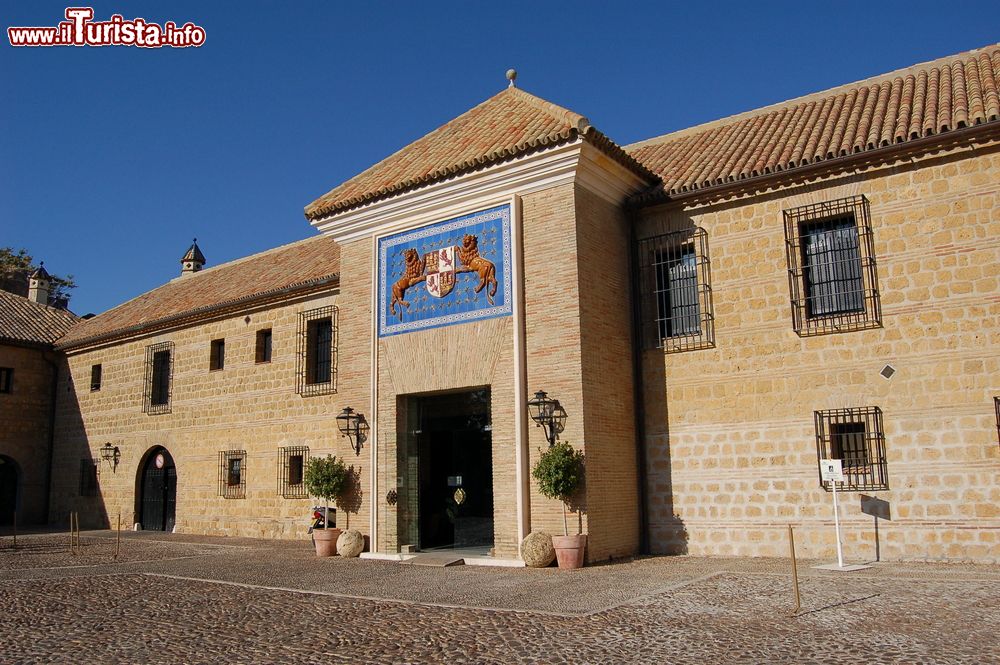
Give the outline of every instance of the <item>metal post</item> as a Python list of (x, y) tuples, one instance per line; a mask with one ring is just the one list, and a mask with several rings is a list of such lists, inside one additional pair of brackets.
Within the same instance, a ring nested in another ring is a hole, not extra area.
[(116, 548), (114, 558), (116, 561), (118, 558), (120, 553), (121, 533), (121, 514), (119, 511), (117, 521), (116, 544)]
[(13, 547), (15, 551), (17, 548), (17, 515), (16, 510), (13, 513)]
[(797, 572), (797, 565), (795, 553), (793, 530), (790, 524), (788, 526), (788, 533), (793, 583), (795, 602), (795, 607), (792, 614), (797, 614), (801, 607), (799, 584)]
[(69, 540), (70, 554), (75, 555), (76, 553), (74, 549), (73, 523), (73, 518), (74, 514), (71, 510), (69, 516)]
[(844, 566), (842, 550), (841, 537), (839, 522), (839, 509), (837, 495), (837, 481), (831, 480), (833, 491), (834, 516), (835, 522), (836, 540), (838, 563), (838, 567), (843, 568)]

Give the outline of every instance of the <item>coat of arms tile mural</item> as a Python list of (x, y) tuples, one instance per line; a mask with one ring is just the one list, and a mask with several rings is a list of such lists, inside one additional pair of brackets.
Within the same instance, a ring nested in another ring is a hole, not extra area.
[(384, 337), (412, 331), (508, 315), (512, 312), (510, 272), (510, 206), (504, 205), (385, 237), (378, 240), (379, 299), (379, 336)]

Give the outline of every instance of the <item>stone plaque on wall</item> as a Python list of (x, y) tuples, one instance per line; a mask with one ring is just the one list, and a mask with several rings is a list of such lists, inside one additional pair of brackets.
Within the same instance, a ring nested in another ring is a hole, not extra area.
[(513, 309), (510, 275), (510, 206), (504, 205), (384, 237), (378, 240), (378, 282), (379, 336), (384, 337), (408, 332), (509, 315)]

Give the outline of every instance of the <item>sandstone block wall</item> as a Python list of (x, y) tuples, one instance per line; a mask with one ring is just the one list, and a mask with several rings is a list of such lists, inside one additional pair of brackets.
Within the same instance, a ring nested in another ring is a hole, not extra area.
[[(176, 530), (182, 532), (307, 539), (310, 499), (283, 499), (278, 492), (278, 447), (309, 446), (311, 457), (333, 453), (355, 467), (363, 480), (367, 478), (367, 455), (355, 456), (346, 438), (339, 434), (335, 417), (355, 393), (358, 371), (351, 359), (367, 347), (357, 347), (355, 317), (367, 320), (364, 303), (345, 307), (336, 293), (327, 292), (257, 309), (248, 309), (222, 319), (68, 355), (68, 372), (60, 378), (50, 520), (65, 524), (69, 510), (79, 510), (83, 527), (115, 524), (119, 513), (127, 526), (137, 520), (140, 465), (150, 449), (162, 445), (171, 453), (177, 468)], [(339, 391), (335, 394), (303, 397), (296, 393), (298, 313), (327, 305), (339, 305)], [(170, 414), (152, 415), (143, 412), (146, 346), (167, 340), (175, 344)], [(219, 496), (220, 451), (245, 450), (246, 498), (228, 499)], [(99, 456), (98, 449), (106, 443), (120, 447), (121, 461), (117, 468), (106, 462), (100, 464), (99, 497), (79, 497), (79, 459)], [(273, 330), (272, 362), (255, 363), (256, 332), (267, 327)], [(209, 371), (210, 340), (225, 338), (225, 369)], [(104, 367), (101, 391), (89, 392), (91, 366), (98, 362)], [(350, 525), (367, 531), (367, 504), (362, 505), (360, 514), (350, 515)], [(340, 512), (338, 526), (346, 525), (346, 515)]]
[[(644, 237), (694, 224), (707, 230), (716, 321), (716, 348), (678, 353), (644, 351), (645, 419), (652, 542), (656, 552), (680, 551), (703, 555), (787, 555), (786, 524), (797, 526), (797, 550), (803, 557), (835, 557), (830, 494), (819, 488), (813, 411), (846, 407), (879, 406), (883, 411), (890, 491), (873, 493), (891, 503), (892, 521), (878, 524), (881, 558), (1000, 561), (1000, 456), (992, 398), (1000, 392), (1000, 157), (996, 144), (920, 158), (701, 206), (662, 207), (642, 213), (639, 227)], [(869, 198), (882, 309), (882, 328), (801, 338), (792, 329), (782, 209), (861, 194)], [(875, 558), (875, 519), (861, 513), (858, 493), (847, 493), (841, 502), (846, 556), (859, 561)], [(898, 371), (889, 381), (878, 374), (887, 363)]]
[[(45, 509), (49, 450), (51, 388), (56, 372), (55, 356), (40, 349), (0, 344), (0, 367), (13, 368), (13, 385), (10, 393), (0, 393), (0, 454), (13, 460), (19, 472), (18, 521), (20, 525), (40, 524), (46, 521)], [(45, 361), (48, 354), (50, 361)]]

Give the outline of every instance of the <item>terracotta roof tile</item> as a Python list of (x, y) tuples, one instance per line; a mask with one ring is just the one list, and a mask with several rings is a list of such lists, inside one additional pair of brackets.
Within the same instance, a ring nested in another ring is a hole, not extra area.
[(52, 343), (79, 321), (78, 317), (66, 310), (40, 304), (16, 294), (0, 291), (0, 342), (47, 345)]
[(312, 220), (458, 174), (509, 159), (538, 149), (571, 141), (582, 137), (654, 183), (657, 178), (594, 128), (585, 117), (513, 87), (509, 87), (477, 106), (407, 146), (317, 199), (305, 208), (306, 217)]
[(181, 277), (77, 325), (58, 341), (58, 348), (67, 348), (91, 343), (103, 339), (166, 326), (174, 321), (205, 312), (278, 294), (284, 291), (305, 289), (325, 283), (335, 284), (339, 281), (340, 263), (340, 248), (334, 241), (325, 236), (317, 236)]
[(969, 127), (1000, 122), (1000, 44), (919, 65), (867, 80), (627, 146), (625, 150), (662, 179), (661, 183), (639, 200), (684, 193), (746, 179)]

